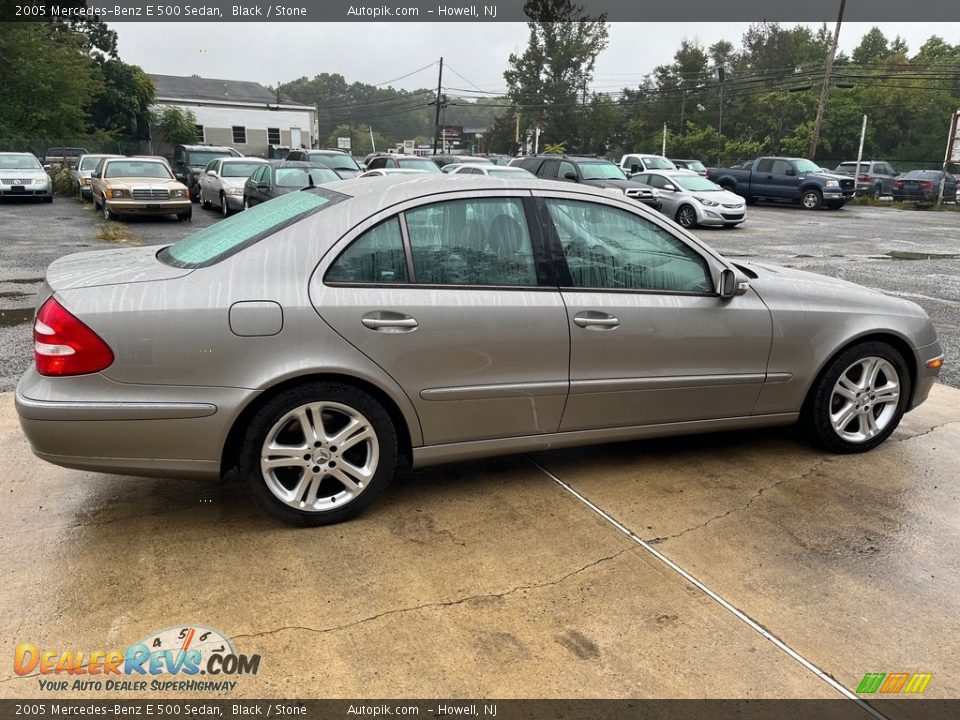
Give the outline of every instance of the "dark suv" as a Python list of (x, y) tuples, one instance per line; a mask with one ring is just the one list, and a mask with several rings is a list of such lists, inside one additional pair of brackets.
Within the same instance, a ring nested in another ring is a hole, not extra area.
[[(860, 173), (856, 179), (856, 193), (870, 196), (875, 199), (882, 196), (891, 195), (895, 181), (898, 176), (897, 172), (887, 161), (876, 161), (862, 160), (859, 164)], [(852, 176), (856, 174), (858, 163), (854, 161), (846, 161), (835, 167), (834, 173)]]
[(360, 174), (362, 170), (352, 156), (340, 150), (328, 149), (309, 150), (301, 149), (294, 149), (289, 152), (285, 159), (289, 161), (300, 161), (325, 165), (335, 172), (342, 179), (350, 179)]
[(181, 182), (189, 188), (191, 200), (198, 201), (200, 192), (198, 178), (210, 162), (221, 157), (244, 157), (241, 153), (234, 149), (226, 146), (198, 145), (177, 145), (175, 148), (172, 169), (177, 180)]
[(579, 157), (560, 155), (539, 155), (516, 158), (510, 162), (510, 166), (517, 166), (527, 170), (542, 179), (547, 179), (578, 183), (600, 188), (620, 190), (627, 196), (659, 211), (661, 207), (659, 192), (650, 186), (628, 179), (616, 164), (603, 158)]

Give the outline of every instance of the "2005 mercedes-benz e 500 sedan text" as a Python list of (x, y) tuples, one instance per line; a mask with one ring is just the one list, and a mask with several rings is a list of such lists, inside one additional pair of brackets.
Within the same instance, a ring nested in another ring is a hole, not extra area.
[(351, 180), (291, 193), (202, 230), (173, 245), (80, 253), (55, 261), (48, 270), (35, 323), (35, 366), (19, 382), (15, 401), (23, 427), (38, 457), (66, 467), (137, 475), (219, 477), (235, 467), (258, 505), (284, 521), (308, 525), (336, 522), (363, 510), (387, 484), (400, 462), (419, 466), (485, 456), (635, 438), (795, 423), (799, 419), (828, 451), (853, 452), (871, 449), (889, 437), (904, 413), (926, 399), (943, 359), (933, 324), (917, 305), (838, 280), (762, 264), (733, 265), (669, 219), (622, 195), (547, 181), (443, 176)]

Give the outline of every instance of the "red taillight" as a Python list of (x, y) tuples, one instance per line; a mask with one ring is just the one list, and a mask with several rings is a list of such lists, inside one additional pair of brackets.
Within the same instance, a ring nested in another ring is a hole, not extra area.
[(98, 372), (110, 366), (114, 360), (113, 352), (107, 344), (93, 331), (59, 304), (52, 296), (41, 307), (34, 326), (35, 360), (37, 370), (41, 375), (52, 376), (78, 375)]
[(924, 181), (919, 184), (920, 188), (924, 190), (930, 190), (934, 187), (933, 186), (932, 182), (928, 182)]
[(902, 180), (896, 180), (893, 185), (894, 188), (898, 189), (902, 189), (904, 184)]
[(858, 180), (861, 181), (868, 182), (872, 180), (872, 176), (868, 174), (861, 174), (858, 176)]

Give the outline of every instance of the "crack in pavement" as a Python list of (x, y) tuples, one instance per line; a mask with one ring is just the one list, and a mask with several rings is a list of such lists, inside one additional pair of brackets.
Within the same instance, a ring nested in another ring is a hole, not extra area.
[(717, 520), (724, 518), (734, 513), (748, 509), (751, 505), (767, 491), (789, 482), (800, 481), (806, 479), (821, 469), (823, 465), (834, 462), (836, 458), (820, 458), (807, 471), (797, 476), (785, 478), (759, 488), (757, 492), (751, 496), (745, 504), (731, 509), (725, 512), (711, 517), (703, 522), (670, 535), (653, 538), (645, 541), (653, 545), (660, 544), (702, 528)]
[(927, 435), (939, 429), (949, 425), (960, 423), (960, 420), (951, 420), (932, 426), (928, 430), (897, 439), (890, 438), (888, 442), (897, 443), (903, 442)]
[(497, 593), (483, 593), (445, 602), (432, 602), (416, 606), (392, 609), (348, 623), (324, 628), (315, 628), (304, 626), (284, 626), (273, 629), (250, 633), (230, 635), (231, 640), (260, 637), (290, 630), (296, 630), (320, 634), (324, 634), (354, 627), (391, 615), (413, 612), (425, 609), (450, 607), (481, 599), (499, 599), (524, 590), (534, 590), (560, 584), (574, 576), (600, 564), (614, 560), (634, 548), (626, 547), (612, 555), (603, 557), (568, 573), (555, 580), (547, 581), (539, 584), (518, 586), (506, 591)]

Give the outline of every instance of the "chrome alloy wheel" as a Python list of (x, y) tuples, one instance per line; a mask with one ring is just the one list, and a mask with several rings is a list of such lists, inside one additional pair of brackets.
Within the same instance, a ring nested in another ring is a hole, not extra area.
[(840, 376), (833, 388), (830, 400), (830, 422), (837, 435), (848, 442), (855, 443), (866, 442), (883, 431), (896, 416), (901, 387), (900, 378), (894, 365), (885, 359), (873, 356), (860, 359), (848, 367)]
[(321, 513), (350, 504), (365, 490), (376, 472), (380, 456), (379, 442), (372, 424), (364, 415), (347, 405), (331, 402), (315, 402), (299, 406), (282, 417), (271, 427), (262, 446), (260, 467), (265, 484), (273, 495), (286, 505), (301, 511)]

